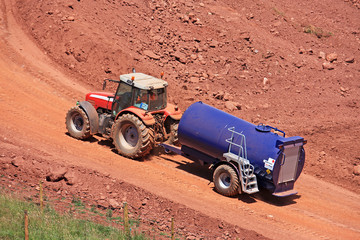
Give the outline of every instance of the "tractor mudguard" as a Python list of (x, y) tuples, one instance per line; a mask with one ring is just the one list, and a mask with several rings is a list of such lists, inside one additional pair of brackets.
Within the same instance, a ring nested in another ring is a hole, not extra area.
[(169, 117), (174, 120), (180, 120), (182, 116), (182, 112), (176, 107), (172, 104), (168, 104), (164, 111), (164, 115), (166, 116), (166, 119)]
[(99, 125), (99, 119), (98, 114), (96, 110), (92, 104), (87, 101), (81, 101), (80, 103), (79, 101), (79, 106), (84, 110), (87, 115), (89, 119), (90, 125), (90, 132), (91, 134), (95, 134), (98, 133)]
[(118, 113), (118, 114), (116, 117), (116, 119), (120, 118), (118, 117), (126, 113), (131, 113), (138, 117), (143, 121), (146, 126), (150, 126), (155, 124), (155, 120), (151, 113), (145, 113), (147, 112), (143, 110), (136, 107), (131, 106), (131, 107), (125, 109)]

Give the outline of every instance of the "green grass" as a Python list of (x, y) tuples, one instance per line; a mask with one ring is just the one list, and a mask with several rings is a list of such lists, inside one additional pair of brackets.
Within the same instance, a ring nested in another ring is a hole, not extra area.
[[(6, 240), (15, 239), (25, 239), (24, 228), (24, 211), (27, 210), (29, 222), (29, 239), (64, 239), (68, 240), (75, 239), (85, 239), (89, 240), (94, 239), (126, 239), (126, 237), (122, 230), (113, 227), (102, 225), (86, 220), (75, 219), (68, 215), (60, 215), (55, 210), (50, 207), (45, 207), (42, 214), (40, 208), (35, 203), (19, 200), (14, 197), (0, 193), (0, 239)], [(147, 239), (142, 235), (133, 235), (131, 239)], [(80, 205), (84, 205), (76, 199), (75, 204)]]
[(277, 8), (275, 7), (272, 8), (274, 12), (278, 15), (282, 17), (285, 17), (285, 13)]
[(305, 26), (304, 28), (304, 32), (306, 33), (313, 34), (319, 38), (325, 37), (329, 37), (333, 35), (333, 33), (332, 32), (324, 31), (323, 29), (310, 24), (310, 25)]

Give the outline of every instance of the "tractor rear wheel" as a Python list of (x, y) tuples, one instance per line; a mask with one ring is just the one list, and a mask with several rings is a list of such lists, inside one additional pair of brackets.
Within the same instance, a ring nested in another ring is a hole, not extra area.
[(88, 117), (84, 111), (83, 109), (78, 106), (76, 106), (71, 108), (68, 112), (66, 116), (66, 127), (68, 131), (71, 136), (77, 139), (86, 139), (90, 137), (91, 136), (90, 131), (90, 125)]
[(114, 124), (112, 128), (112, 136), (116, 148), (118, 153), (126, 157), (133, 158), (140, 158), (145, 156), (149, 153), (153, 146), (153, 141), (152, 136), (150, 133), (150, 129), (146, 127), (142, 121), (136, 116), (132, 114), (124, 114), (117, 119)]
[(234, 196), (238, 194), (239, 192), (239, 180), (238, 176), (236, 172), (231, 166), (224, 164), (219, 166), (215, 169), (213, 176), (213, 181), (215, 186), (215, 190), (219, 193), (226, 196)]

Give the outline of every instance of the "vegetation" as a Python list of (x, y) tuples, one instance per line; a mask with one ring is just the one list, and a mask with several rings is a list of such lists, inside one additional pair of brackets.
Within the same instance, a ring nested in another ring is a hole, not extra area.
[[(53, 209), (47, 206), (42, 211), (38, 205), (32, 202), (23, 201), (11, 196), (0, 193), (0, 239), (25, 239), (25, 216), (24, 211), (27, 210), (28, 214), (28, 225), (29, 239), (111, 239), (128, 239), (123, 231), (113, 227), (101, 225), (87, 220), (74, 219), (71, 214), (65, 215), (60, 215)], [(74, 199), (73, 203), (78, 207), (82, 207), (84, 205), (78, 199)], [(145, 239), (144, 235), (132, 235), (130, 239)]]
[(319, 38), (325, 37), (329, 37), (333, 35), (333, 33), (325, 31), (323, 29), (310, 24), (310, 25), (305, 26), (304, 28), (304, 32), (306, 33), (313, 34)]

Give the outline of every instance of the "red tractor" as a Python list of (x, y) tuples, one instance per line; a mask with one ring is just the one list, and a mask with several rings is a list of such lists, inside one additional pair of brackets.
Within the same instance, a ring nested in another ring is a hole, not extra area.
[(167, 103), (167, 89), (168, 83), (164, 80), (141, 73), (134, 73), (120, 75), (120, 80), (104, 79), (103, 90), (105, 90), (107, 81), (119, 84), (115, 94), (106, 92), (91, 92), (86, 95), (85, 101), (78, 102), (76, 106), (71, 108), (66, 115), (66, 126), (68, 131), (71, 136), (77, 139), (86, 139), (90, 137), (94, 134), (101, 134), (104, 138), (112, 139), (119, 154), (131, 158), (140, 158), (146, 156), (157, 143), (166, 142), (170, 144), (178, 145), (178, 139), (177, 134), (178, 124), (182, 114), (178, 107)]

